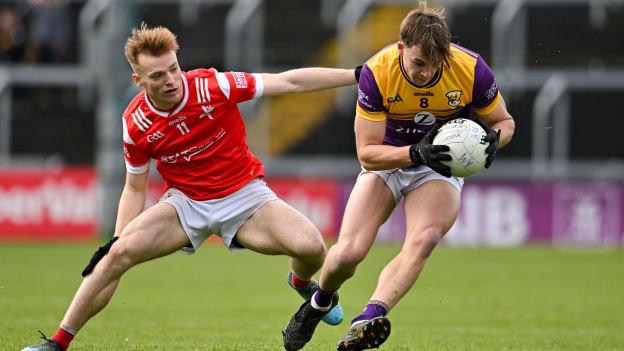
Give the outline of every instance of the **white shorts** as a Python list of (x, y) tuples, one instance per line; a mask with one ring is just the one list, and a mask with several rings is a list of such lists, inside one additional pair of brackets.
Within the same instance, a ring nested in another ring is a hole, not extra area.
[(460, 193), (464, 183), (463, 178), (453, 177), (447, 178), (434, 171), (430, 168), (425, 166), (417, 166), (413, 167), (392, 169), (379, 171), (370, 171), (362, 169), (358, 177), (366, 173), (373, 173), (380, 177), (393, 194), (395, 201), (397, 205), (403, 197), (412, 190), (431, 180), (442, 180), (447, 182), (454, 186)]
[(193, 247), (186, 247), (181, 250), (192, 255), (210, 235), (215, 234), (221, 237), (226, 247), (233, 251), (243, 249), (234, 239), (236, 233), (243, 223), (261, 207), (267, 202), (278, 198), (268, 186), (264, 180), (256, 178), (237, 191), (223, 198), (210, 200), (200, 201), (193, 200), (177, 189), (171, 188), (160, 198), (159, 202), (171, 204), (176, 210), (183, 228)]

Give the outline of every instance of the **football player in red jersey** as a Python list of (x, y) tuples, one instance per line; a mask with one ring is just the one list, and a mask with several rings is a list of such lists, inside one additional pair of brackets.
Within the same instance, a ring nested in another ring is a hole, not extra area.
[(361, 71), (354, 129), (357, 153), (362, 169), (346, 206), (338, 241), (329, 251), (320, 274), (320, 287), (292, 318), (285, 332), (285, 346), (290, 350), (298, 350), (310, 340), (325, 307), (330, 306), (335, 293), (345, 281), (355, 274), (357, 266), (366, 256), (373, 244), (379, 229), (402, 199), (406, 221), (405, 240), (402, 249), (386, 266), (379, 277), (376, 289), (362, 312), (351, 321), (351, 328), (338, 344), (338, 351), (350, 351), (377, 348), (389, 337), (390, 322), (386, 315), (413, 286), (431, 253), (458, 216), (463, 179), (451, 175), (449, 167), (439, 161), (449, 158), (447, 146), (431, 144), (439, 124), (458, 117), (472, 118), (481, 123), (487, 133), (484, 142), (488, 142), (486, 167), (490, 166), (497, 149), (507, 144), (514, 133), (515, 124), (505, 105), (491, 70), (479, 55), (450, 41), (451, 37), (441, 8), (426, 8), (426, 1), (420, 1), (421, 7), (409, 13), (401, 23), (399, 41), (386, 46), (366, 62)]
[[(275, 74), (253, 74), (237, 72), (219, 72), (214, 69), (200, 69), (187, 72), (181, 71), (176, 55), (178, 47), (175, 35), (164, 27), (148, 28), (144, 25), (133, 31), (125, 46), (126, 57), (133, 69), (132, 80), (142, 89), (123, 112), (123, 142), (127, 171), (126, 182), (120, 199), (114, 237), (97, 251), (83, 272), (84, 279), (73, 299), (56, 333), (42, 344), (24, 348), (28, 351), (66, 350), (76, 333), (109, 302), (123, 274), (135, 265), (182, 250), (192, 254), (211, 233), (221, 236), (225, 245), (231, 250), (248, 249), (267, 255), (289, 255), (292, 259), (287, 283), (308, 300), (319, 285), (311, 276), (320, 269), (327, 251), (320, 233), (308, 219), (277, 197), (262, 179), (264, 174), (263, 165), (248, 149), (245, 139), (245, 127), (236, 103), (260, 97), (333, 88), (356, 84), (355, 70), (320, 68), (302, 68)], [(167, 190), (158, 203), (144, 210), (151, 159), (155, 159), (157, 169), (167, 184)], [(342, 311), (335, 298), (325, 322), (338, 325), (342, 319)]]

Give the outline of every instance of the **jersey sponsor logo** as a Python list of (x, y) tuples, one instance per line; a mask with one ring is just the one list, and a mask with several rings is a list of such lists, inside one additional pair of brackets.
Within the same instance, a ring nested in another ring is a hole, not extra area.
[(215, 143), (225, 136), (226, 132), (222, 127), (217, 134), (213, 137), (206, 143), (196, 146), (191, 147), (185, 150), (175, 154), (166, 156), (161, 156), (160, 161), (164, 163), (176, 163), (181, 158), (186, 161), (190, 162), (194, 156), (204, 151), (210, 147)]
[(427, 132), (418, 128), (413, 128), (401, 126), (400, 126), (395, 129), (395, 132), (402, 134), (423, 134)]
[(403, 100), (400, 95), (400, 94), (397, 93), (396, 96), (391, 96), (387, 98), (387, 102), (390, 103), (394, 103), (403, 102)]
[(195, 84), (197, 96), (197, 101), (201, 103), (210, 101), (210, 96), (208, 88), (208, 78), (195, 78)]
[(212, 117), (211, 113), (214, 109), (214, 107), (210, 105), (206, 106), (204, 106), (202, 105), (201, 107), (204, 112), (199, 117), (199, 119), (202, 119), (203, 117), (207, 117), (211, 120), (214, 120), (213, 115)]
[(446, 93), (446, 96), (448, 100), (448, 105), (452, 107), (456, 107), (460, 105), (461, 101), (462, 93), (464, 93), (460, 90), (454, 90)]
[(132, 119), (134, 123), (142, 132), (146, 132), (147, 129), (152, 125), (152, 121), (148, 119), (140, 108), (136, 109), (131, 115)]
[(235, 84), (236, 88), (247, 88), (248, 86), (246, 78), (243, 72), (232, 72), (232, 76), (234, 79)]
[(182, 115), (173, 120), (168, 123), (170, 127), (171, 126), (172, 126), (183, 121), (187, 119), (187, 117), (183, 115)]
[(159, 131), (156, 132), (151, 134), (147, 136), (146, 140), (147, 138), (148, 143), (151, 143), (157, 140), (159, 140), (165, 137), (165, 135), (163, 132)]
[(416, 124), (419, 125), (431, 125), (435, 123), (436, 121), (436, 117), (432, 113), (425, 111), (421, 112), (416, 113), (413, 119)]
[(489, 89), (484, 94), (486, 98), (487, 99), (489, 100), (495, 97), (498, 90), (496, 81), (493, 81), (493, 82)]

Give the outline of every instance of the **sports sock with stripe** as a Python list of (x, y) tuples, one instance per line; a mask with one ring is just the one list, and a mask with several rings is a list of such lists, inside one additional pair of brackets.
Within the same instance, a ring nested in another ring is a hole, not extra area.
[(330, 310), (335, 291), (325, 291), (319, 288), (313, 295), (311, 301), (312, 307), (318, 310), (325, 311)]
[(61, 325), (52, 337), (51, 339), (59, 343), (63, 350), (67, 350), (70, 344), (77, 333), (77, 331), (65, 326)]
[(354, 318), (351, 322), (352, 326), (360, 322), (370, 320), (374, 318), (379, 317), (385, 316), (388, 314), (389, 310), (388, 306), (384, 303), (380, 301), (375, 300), (371, 300), (367, 305), (362, 313), (358, 316)]
[(296, 288), (303, 288), (308, 286), (311, 282), (311, 280), (305, 280), (301, 279), (293, 272), (292, 271), (291, 277), (291, 281), (292, 285)]

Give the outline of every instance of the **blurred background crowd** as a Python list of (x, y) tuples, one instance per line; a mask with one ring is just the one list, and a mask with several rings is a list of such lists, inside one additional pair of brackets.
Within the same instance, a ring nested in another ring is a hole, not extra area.
[(54, 0), (27, 0), (8, 5), (4, 4), (0, 13), (1, 39), (0, 44), (2, 61), (16, 63), (20, 62), (39, 63), (63, 62), (71, 59), (70, 46), (70, 28), (71, 24), (69, 8), (64, 1)]

